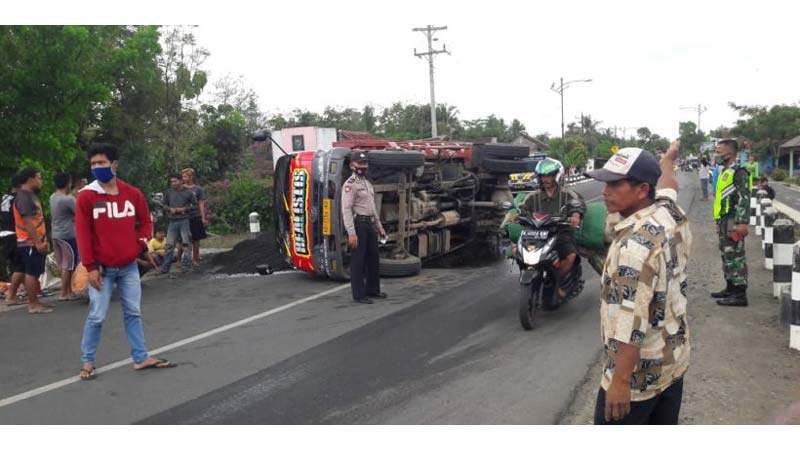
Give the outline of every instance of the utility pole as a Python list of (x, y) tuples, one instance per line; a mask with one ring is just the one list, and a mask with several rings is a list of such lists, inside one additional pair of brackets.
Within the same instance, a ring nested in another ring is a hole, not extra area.
[(565, 163), (566, 162), (565, 139), (564, 116), (564, 90), (574, 83), (584, 82), (587, 83), (592, 81), (592, 79), (573, 80), (566, 83), (565, 84), (562, 76), (560, 80), (558, 88), (555, 83), (552, 83), (550, 89), (560, 95), (561, 105), (561, 135), (562, 139), (561, 143), (562, 151), (562, 162)]
[(429, 25), (424, 28), (415, 28), (411, 31), (424, 33), (427, 37), (428, 51), (424, 53), (419, 53), (414, 48), (414, 55), (420, 58), (424, 57), (428, 60), (429, 66), (430, 90), (431, 126), (433, 139), (438, 136), (436, 112), (436, 108), (434, 84), (434, 59), (435, 55), (443, 53), (451, 54), (444, 44), (442, 50), (434, 50), (433, 46), (433, 42), (439, 40), (433, 37), (436, 31), (442, 31), (447, 30), (447, 26), (439, 27)]
[(693, 107), (683, 107), (679, 109), (687, 109), (692, 110), (697, 112), (698, 117), (697, 126), (697, 134), (700, 134), (700, 127), (701, 115), (705, 112), (707, 111), (707, 107), (704, 106), (700, 104), (699, 103), (696, 107), (692, 106)]

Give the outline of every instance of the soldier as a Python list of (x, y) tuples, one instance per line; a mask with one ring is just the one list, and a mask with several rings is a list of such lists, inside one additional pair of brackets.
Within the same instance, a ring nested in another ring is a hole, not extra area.
[(719, 247), (722, 253), (723, 268), (726, 286), (723, 290), (711, 294), (718, 304), (724, 306), (748, 306), (746, 293), (748, 272), (745, 251), (745, 238), (748, 232), (750, 209), (750, 176), (746, 168), (737, 164), (738, 143), (732, 139), (723, 139), (716, 145), (717, 162), (721, 169), (715, 188), (714, 218), (718, 226)]
[(342, 215), (351, 248), (350, 275), (352, 294), (354, 301), (360, 303), (373, 304), (373, 298), (386, 299), (387, 295), (380, 290), (378, 243), (378, 235), (385, 240), (386, 234), (381, 223), (375, 204), (373, 184), (366, 178), (368, 167), (367, 154), (362, 151), (352, 151), (350, 159), (350, 167), (353, 173), (344, 184), (342, 195)]

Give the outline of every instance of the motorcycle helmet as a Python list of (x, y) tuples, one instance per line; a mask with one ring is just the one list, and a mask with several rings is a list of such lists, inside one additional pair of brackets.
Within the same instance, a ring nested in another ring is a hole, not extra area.
[(557, 160), (548, 157), (538, 162), (535, 169), (536, 177), (549, 176), (555, 176), (555, 180), (557, 184), (560, 184), (564, 176), (565, 171), (563, 165)]

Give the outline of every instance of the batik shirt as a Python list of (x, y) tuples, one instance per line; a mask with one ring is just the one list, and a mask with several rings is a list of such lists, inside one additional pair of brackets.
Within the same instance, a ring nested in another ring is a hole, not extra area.
[(606, 360), (601, 383), (603, 389), (608, 390), (613, 378), (619, 342), (639, 347), (640, 358), (634, 369), (630, 383), (632, 401), (645, 401), (661, 393), (682, 377), (688, 368), (690, 351), (690, 337), (686, 312), (687, 266), (691, 244), (691, 236), (686, 215), (676, 202), (678, 194), (672, 189), (658, 190), (656, 203), (624, 219), (618, 214), (609, 214), (606, 231), (611, 242), (603, 272), (600, 308), (602, 341), (604, 345)]

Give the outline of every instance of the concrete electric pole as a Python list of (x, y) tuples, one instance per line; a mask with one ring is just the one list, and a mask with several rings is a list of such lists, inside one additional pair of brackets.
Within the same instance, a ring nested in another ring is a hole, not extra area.
[(679, 109), (687, 109), (696, 111), (698, 115), (697, 127), (697, 131), (696, 131), (699, 135), (700, 131), (700, 124), (702, 112), (703, 113), (707, 111), (707, 107), (703, 106), (699, 104), (695, 107), (683, 107)]
[(433, 42), (438, 40), (433, 37), (436, 31), (440, 31), (447, 30), (447, 26), (441, 27), (436, 27), (429, 25), (424, 28), (415, 28), (411, 31), (418, 32), (422, 32), (426, 34), (428, 45), (428, 51), (424, 53), (419, 53), (414, 48), (414, 55), (420, 58), (424, 57), (428, 60), (429, 66), (430, 88), (430, 98), (432, 138), (436, 138), (438, 136), (436, 112), (436, 107), (434, 85), (434, 59), (435, 55), (443, 53), (451, 54), (446, 49), (446, 45), (440, 50), (433, 50)]

